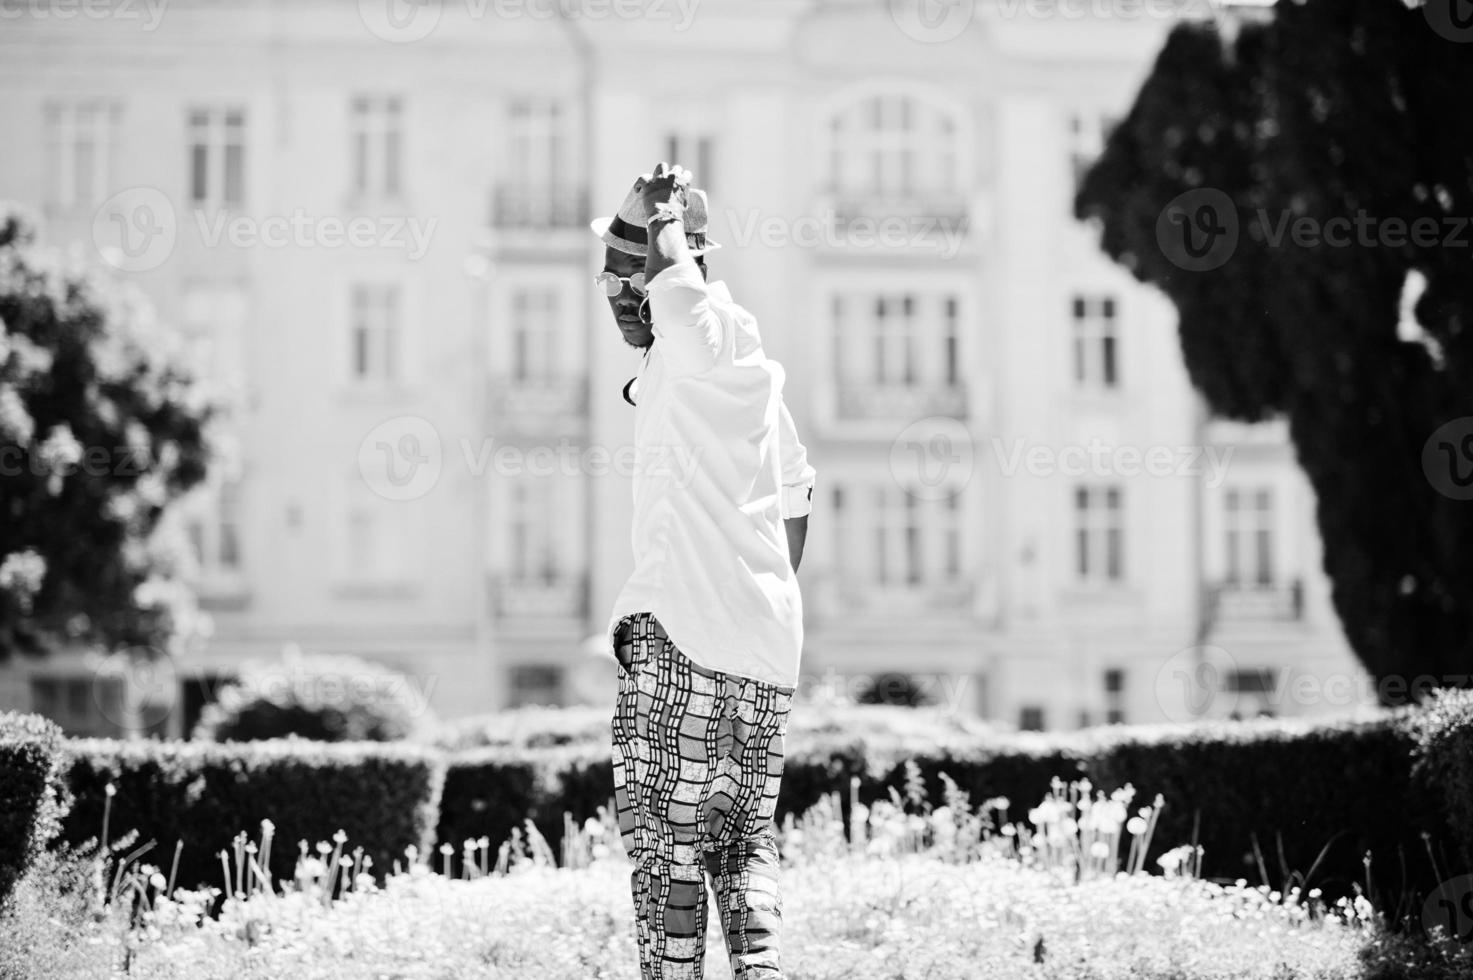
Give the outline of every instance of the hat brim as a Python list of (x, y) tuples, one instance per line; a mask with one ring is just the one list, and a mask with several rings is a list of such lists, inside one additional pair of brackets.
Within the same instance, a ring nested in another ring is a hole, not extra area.
[[(614, 216), (605, 216), (591, 220), (589, 227), (608, 247), (627, 254), (643, 257), (647, 255), (646, 244), (629, 241), (611, 233), (609, 229), (614, 220)], [(690, 248), (691, 256), (699, 256), (720, 248), (720, 244), (709, 240), (703, 248)]]

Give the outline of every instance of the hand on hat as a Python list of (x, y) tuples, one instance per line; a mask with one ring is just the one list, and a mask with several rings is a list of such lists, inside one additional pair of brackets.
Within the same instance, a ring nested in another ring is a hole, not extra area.
[(660, 204), (675, 204), (678, 210), (683, 209), (687, 200), (686, 192), (692, 181), (692, 175), (688, 170), (677, 165), (659, 162), (653, 172), (642, 175), (636, 183), (636, 188), (640, 193), (646, 212), (652, 215), (660, 211)]

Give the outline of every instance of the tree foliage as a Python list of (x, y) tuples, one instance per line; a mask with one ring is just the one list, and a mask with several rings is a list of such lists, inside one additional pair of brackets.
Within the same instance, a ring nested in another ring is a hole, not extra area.
[[(1326, 570), (1348, 640), (1390, 703), (1417, 696), (1415, 678), (1466, 686), (1473, 653), (1473, 505), (1424, 470), (1424, 450), (1442, 426), (1473, 415), (1473, 227), (1473, 127), (1467, 124), (1468, 93), (1473, 92), (1473, 44), (1434, 27), (1432, 12), (1394, 0), (1307, 0), (1279, 3), (1265, 21), (1245, 24), (1230, 37), (1211, 24), (1186, 24), (1174, 29), (1138, 97), (1079, 191), (1075, 213), (1101, 222), (1103, 248), (1137, 277), (1162, 289), (1179, 310), (1181, 344), (1191, 380), (1217, 415), (1251, 421), (1283, 416), (1315, 495)], [(1426, 283), (1414, 308), (1419, 333), (1402, 325), (1403, 289), (1410, 282)], [(1238, 239), (1194, 265), (1210, 242), (1230, 243), (1234, 228)]]
[(179, 582), (187, 559), (155, 534), (167, 505), (204, 478), (211, 451), (205, 428), (217, 407), (204, 385), (180, 368), (170, 349), (170, 335), (156, 324), (146, 301), (137, 292), (84, 267), (79, 257), (36, 245), (36, 227), (21, 210), (0, 203), (0, 660), (17, 651), (39, 654), (63, 642), (161, 650), (191, 622), (192, 598)]

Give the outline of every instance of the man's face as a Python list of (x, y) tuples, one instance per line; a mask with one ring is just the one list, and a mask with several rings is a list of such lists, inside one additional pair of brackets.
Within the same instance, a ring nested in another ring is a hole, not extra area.
[[(652, 345), (654, 338), (651, 325), (640, 321), (639, 311), (643, 298), (633, 292), (628, 282), (623, 282), (621, 292), (607, 299), (624, 341), (635, 348), (646, 349)], [(627, 278), (644, 271), (645, 260), (643, 256), (638, 256), (606, 247), (604, 270), (618, 276)]]

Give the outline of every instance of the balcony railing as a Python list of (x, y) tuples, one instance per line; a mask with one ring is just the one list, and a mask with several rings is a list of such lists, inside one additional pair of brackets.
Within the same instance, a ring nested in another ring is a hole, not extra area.
[[(936, 233), (966, 233), (970, 211), (968, 200), (961, 192), (938, 190), (918, 190), (902, 193), (874, 190), (835, 188), (826, 195), (827, 207), (841, 226), (848, 225), (860, 219), (871, 221), (891, 219), (930, 221)], [(925, 232), (918, 224), (917, 231)]]
[(1209, 615), (1212, 622), (1221, 624), (1244, 623), (1297, 622), (1304, 618), (1304, 599), (1302, 581), (1297, 579), (1286, 585), (1241, 585), (1222, 583), (1208, 590)]
[(493, 226), (505, 229), (542, 230), (583, 228), (588, 220), (588, 196), (585, 188), (547, 188), (504, 185), (495, 188), (492, 195), (489, 219)]
[(575, 620), (584, 617), (588, 609), (588, 585), (586, 575), (565, 575), (549, 578), (520, 578), (508, 576), (494, 577), (491, 581), (492, 607), (497, 617), (504, 620)]
[(870, 384), (866, 385), (840, 385), (838, 389), (837, 417), (843, 420), (878, 420), (911, 419), (937, 415), (962, 418), (967, 414), (967, 393), (964, 384), (955, 384), (947, 386)]
[(490, 379), (490, 410), (496, 423), (518, 430), (546, 432), (554, 430), (564, 431), (581, 426), (585, 419), (587, 407), (586, 379), (581, 376), (532, 379), (501, 376)]

